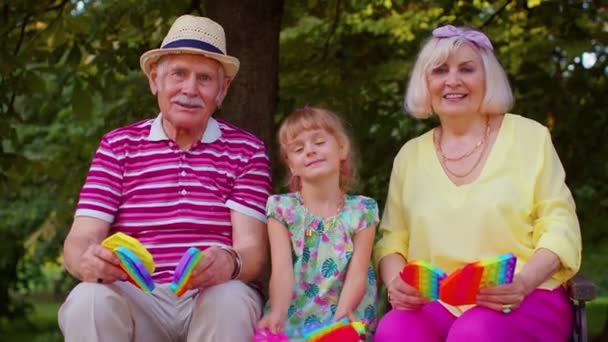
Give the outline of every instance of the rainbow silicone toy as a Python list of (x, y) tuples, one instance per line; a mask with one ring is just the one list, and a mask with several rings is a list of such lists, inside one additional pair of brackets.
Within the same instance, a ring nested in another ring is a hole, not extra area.
[(271, 333), (269, 329), (265, 328), (263, 329), (257, 329), (255, 334), (254, 337), (254, 342), (289, 342), (289, 340), (287, 336), (283, 333), (277, 333), (275, 334)]
[(342, 320), (328, 324), (309, 330), (303, 330), (303, 336), (307, 342), (356, 342), (361, 341), (363, 335), (365, 337), (365, 325), (361, 322), (350, 322), (346, 319), (342, 319)]
[(180, 297), (186, 292), (188, 284), (190, 280), (194, 269), (203, 258), (203, 253), (198, 249), (194, 247), (190, 247), (184, 254), (180, 260), (177, 266), (175, 271), (173, 280), (169, 286), (170, 290)]
[(476, 262), (468, 264), (461, 268), (453, 272), (441, 283), (440, 290), (440, 299), (446, 303), (453, 305), (459, 305), (474, 304), (480, 288), (491, 286), (511, 283), (513, 279), (517, 258), (511, 253), (506, 253), (495, 257), (486, 259)]
[(424, 261), (412, 261), (405, 266), (400, 275), (405, 282), (418, 289), (422, 296), (431, 300), (437, 300), (439, 297), (439, 290), (441, 281), (446, 278), (446, 273), (431, 263)]
[(123, 233), (119, 232), (108, 237), (102, 242), (102, 246), (112, 251), (119, 259), (121, 267), (127, 274), (129, 281), (145, 292), (151, 292), (155, 286), (151, 275), (154, 271), (155, 267), (152, 255), (148, 251), (137, 239)]

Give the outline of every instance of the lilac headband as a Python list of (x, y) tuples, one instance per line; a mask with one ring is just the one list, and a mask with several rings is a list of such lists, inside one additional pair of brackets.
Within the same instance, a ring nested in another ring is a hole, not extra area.
[(479, 31), (473, 30), (464, 30), (460, 28), (455, 27), (451, 25), (447, 25), (434, 29), (432, 32), (433, 37), (440, 39), (442, 38), (461, 37), (475, 44), (476, 46), (486, 48), (493, 51), (493, 47), (488, 37), (483, 33)]

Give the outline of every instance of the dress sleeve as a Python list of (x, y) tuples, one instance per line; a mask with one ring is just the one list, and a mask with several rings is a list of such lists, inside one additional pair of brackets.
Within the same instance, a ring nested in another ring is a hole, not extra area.
[(362, 197), (360, 202), (358, 204), (358, 210), (361, 214), (356, 227), (355, 232), (356, 233), (371, 226), (379, 221), (379, 218), (377, 202), (374, 199), (366, 197)]
[(404, 169), (405, 155), (400, 152), (394, 160), (393, 167), (390, 178), (388, 193), (386, 203), (381, 221), (379, 226), (378, 235), (379, 239), (375, 245), (373, 252), (373, 258), (374, 266), (377, 268), (381, 259), (390, 254), (400, 254), (407, 259), (409, 238), (409, 232), (405, 215), (405, 210), (403, 202), (404, 182)]
[(534, 207), (533, 214), (535, 218), (533, 226), (533, 240), (535, 249), (545, 248), (557, 254), (561, 262), (561, 266), (553, 277), (557, 280), (564, 283), (580, 269), (582, 244), (579, 224), (575, 210), (575, 205), (572, 195), (565, 183), (565, 173), (563, 167), (552, 143), (549, 132), (545, 129), (541, 159), (541, 164), (536, 179), (534, 194)]
[(287, 227), (287, 225), (285, 214), (285, 210), (281, 204), (281, 195), (271, 195), (268, 199), (266, 205), (266, 216), (269, 218), (273, 218), (280, 222)]

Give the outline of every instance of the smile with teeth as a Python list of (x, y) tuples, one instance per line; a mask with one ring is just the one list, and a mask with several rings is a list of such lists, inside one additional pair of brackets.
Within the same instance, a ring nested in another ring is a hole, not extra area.
[(461, 99), (467, 96), (466, 94), (447, 94), (443, 96), (445, 97), (443, 98), (450, 99)]

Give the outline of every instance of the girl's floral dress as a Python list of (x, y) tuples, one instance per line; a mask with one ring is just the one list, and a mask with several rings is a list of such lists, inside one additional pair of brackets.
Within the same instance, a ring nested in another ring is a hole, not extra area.
[[(292, 342), (301, 339), (302, 328), (332, 322), (336, 309), (354, 247), (353, 241), (356, 233), (378, 222), (378, 210), (376, 201), (365, 196), (347, 195), (342, 209), (337, 215), (323, 219), (309, 212), (304, 206), (299, 193), (272, 195), (268, 200), (266, 208), (267, 216), (278, 220), (289, 230), (292, 246), (292, 256), (295, 279), (295, 288), (285, 327), (285, 331)], [(370, 261), (367, 274), (368, 284), (366, 292), (360, 304), (354, 313), (357, 318), (365, 323), (368, 331), (372, 331), (375, 326), (377, 290), (376, 277)], [(266, 311), (270, 310), (268, 303)]]

